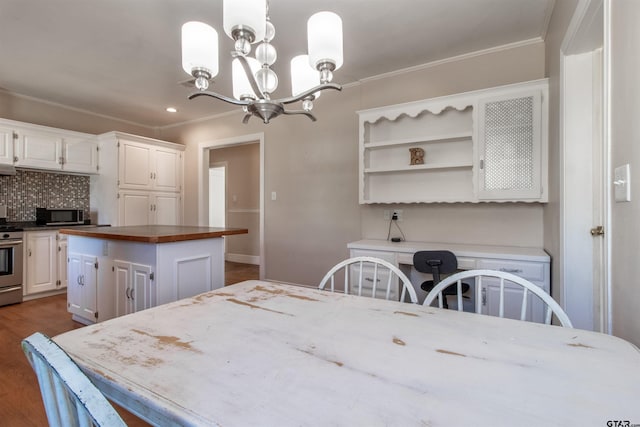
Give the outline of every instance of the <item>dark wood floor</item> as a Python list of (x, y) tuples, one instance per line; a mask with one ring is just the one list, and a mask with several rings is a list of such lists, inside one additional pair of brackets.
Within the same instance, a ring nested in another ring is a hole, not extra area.
[[(47, 421), (36, 378), (22, 351), (20, 344), (21, 340), (37, 331), (52, 336), (84, 326), (72, 320), (66, 309), (66, 295), (59, 295), (8, 306), (0, 307), (0, 426), (47, 426)], [(226, 286), (240, 281), (258, 278), (258, 266), (226, 262)], [(128, 426), (147, 426), (145, 422), (117, 407)]]

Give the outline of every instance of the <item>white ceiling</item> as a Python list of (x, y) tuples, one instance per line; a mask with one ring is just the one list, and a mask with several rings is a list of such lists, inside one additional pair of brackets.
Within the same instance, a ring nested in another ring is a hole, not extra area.
[[(210, 98), (185, 99), (192, 90), (177, 83), (190, 79), (181, 68), (180, 35), (181, 25), (188, 20), (200, 20), (217, 28), (221, 40), (220, 71), (212, 90), (231, 96), (229, 52), (233, 42), (224, 35), (221, 16), (222, 0), (0, 0), (0, 89), (148, 126), (162, 126), (214, 115), (238, 108)], [(270, 15), (277, 31), (273, 43), (279, 54), (274, 68), (281, 81), (276, 97), (290, 96), (288, 63), (293, 56), (306, 52), (306, 19), (318, 10), (331, 10), (342, 16), (344, 36), (344, 66), (335, 73), (334, 82), (345, 84), (369, 77), (466, 53), (531, 39), (544, 38), (555, 0), (270, 0)], [(170, 104), (180, 111), (174, 115), (164, 111)]]

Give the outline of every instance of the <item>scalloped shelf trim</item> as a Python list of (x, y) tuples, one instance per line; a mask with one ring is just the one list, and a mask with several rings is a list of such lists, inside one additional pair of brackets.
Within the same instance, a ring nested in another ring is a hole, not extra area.
[(398, 119), (402, 116), (406, 116), (410, 118), (415, 118), (425, 112), (428, 112), (435, 115), (438, 115), (447, 110), (453, 109), (462, 112), (470, 107), (474, 107), (475, 103), (474, 101), (465, 99), (458, 102), (443, 102), (426, 105), (418, 105), (411, 107), (404, 106), (395, 108), (389, 108), (388, 110), (371, 117), (363, 118), (363, 123), (374, 124), (383, 119), (394, 121)]

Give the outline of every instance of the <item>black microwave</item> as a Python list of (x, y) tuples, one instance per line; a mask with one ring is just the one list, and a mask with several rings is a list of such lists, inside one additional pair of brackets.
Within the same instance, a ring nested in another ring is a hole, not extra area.
[(36, 208), (36, 225), (53, 225), (76, 224), (84, 224), (84, 212), (80, 209), (72, 209), (62, 208), (56, 209), (40, 208)]

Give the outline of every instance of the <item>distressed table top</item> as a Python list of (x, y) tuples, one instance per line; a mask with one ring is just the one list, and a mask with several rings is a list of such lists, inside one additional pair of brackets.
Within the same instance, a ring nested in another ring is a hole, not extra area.
[(155, 424), (244, 426), (333, 425), (358, 426), (396, 425), (401, 426), (420, 425), (529, 426), (606, 425), (607, 420), (627, 420), (640, 424), (640, 351), (627, 341), (603, 334), (341, 294), (295, 286), (259, 281), (249, 281), (69, 332), (54, 338), (109, 397)]

